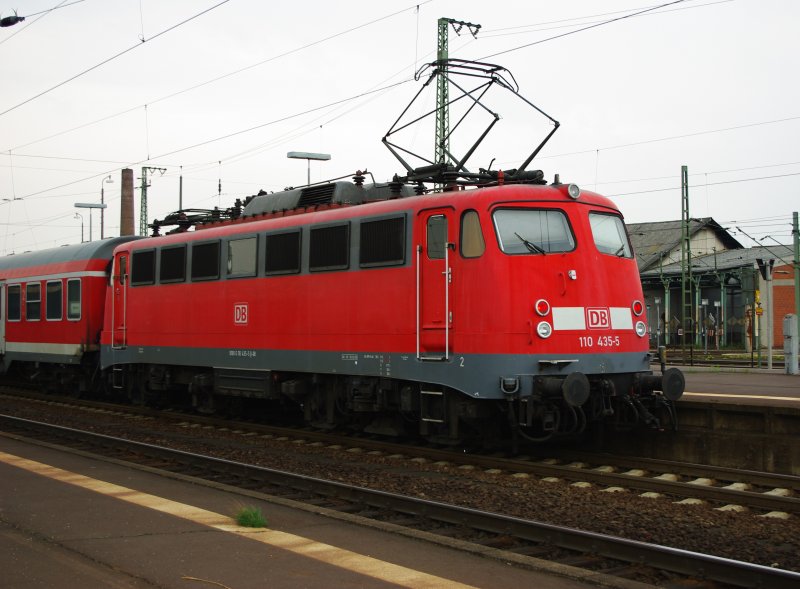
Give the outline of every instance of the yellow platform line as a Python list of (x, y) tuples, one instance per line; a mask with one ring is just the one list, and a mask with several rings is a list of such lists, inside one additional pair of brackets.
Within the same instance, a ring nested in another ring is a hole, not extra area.
[(739, 394), (718, 393), (712, 392), (684, 392), (683, 396), (705, 396), (735, 399), (770, 400), (780, 400), (794, 402), (800, 402), (800, 397), (772, 396), (755, 395)]
[(390, 583), (409, 588), (441, 588), (468, 589), (472, 586), (425, 573), (289, 533), (273, 530), (248, 528), (235, 525), (230, 517), (206, 510), (82, 475), (6, 453), (0, 451), (0, 461), (15, 467), (55, 480), (190, 521), (221, 531), (234, 534), (341, 568)]

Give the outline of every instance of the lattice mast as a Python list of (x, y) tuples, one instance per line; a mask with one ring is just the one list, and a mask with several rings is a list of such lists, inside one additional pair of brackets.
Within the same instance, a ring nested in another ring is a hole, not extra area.
[(466, 26), (474, 38), (482, 25), (442, 17), (438, 21), (437, 48), (437, 66), (439, 70), (437, 81), (436, 116), (435, 143), (434, 163), (441, 164), (447, 163), (450, 131), (449, 126), (449, 79), (447, 73), (447, 65), (449, 57), (449, 26), (452, 25), (456, 34), (460, 34), (461, 29)]
[(150, 185), (147, 179), (148, 172), (154, 172), (158, 171), (162, 175), (166, 172), (166, 168), (150, 167), (142, 167), (141, 186), (140, 212), (139, 227), (139, 235), (144, 236), (148, 236), (148, 220), (147, 189)]
[[(681, 319), (682, 335), (681, 342), (682, 354), (685, 362), (686, 358), (687, 337), (690, 328), (692, 337), (696, 327), (694, 320), (694, 306), (692, 294), (691, 239), (691, 220), (689, 214), (689, 197), (688, 166), (681, 166), (681, 198), (682, 210), (681, 233), (681, 288), (682, 292), (681, 305)], [(689, 350), (690, 358), (689, 363), (693, 364), (694, 337), (691, 338)]]

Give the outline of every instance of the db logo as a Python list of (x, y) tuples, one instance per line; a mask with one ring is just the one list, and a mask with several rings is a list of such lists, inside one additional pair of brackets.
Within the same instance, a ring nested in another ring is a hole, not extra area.
[(238, 303), (234, 305), (234, 324), (245, 325), (248, 323), (248, 303)]
[(609, 308), (587, 308), (587, 321), (589, 329), (609, 329), (611, 326)]

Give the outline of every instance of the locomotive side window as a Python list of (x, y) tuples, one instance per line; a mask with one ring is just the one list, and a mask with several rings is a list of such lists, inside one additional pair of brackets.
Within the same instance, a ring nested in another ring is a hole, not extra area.
[(69, 279), (67, 282), (67, 320), (81, 320), (81, 280), (79, 279)]
[(482, 256), (485, 250), (485, 243), (482, 232), (479, 217), (477, 212), (473, 210), (468, 210), (463, 215), (461, 221), (461, 236), (460, 240), (461, 248), (461, 255), (466, 258), (476, 258)]
[(131, 280), (131, 285), (150, 285), (155, 283), (155, 250), (146, 250), (133, 252), (132, 257)]
[(360, 244), (359, 263), (361, 267), (368, 267), (394, 265), (402, 265), (405, 260), (405, 216), (387, 219), (362, 221), (360, 225)]
[(39, 321), (41, 313), (41, 283), (28, 283), (26, 286), (26, 320), (31, 321)]
[(7, 286), (7, 321), (21, 321), (21, 286), (17, 284)]
[(184, 282), (186, 277), (186, 245), (180, 245), (175, 247), (165, 247), (161, 249), (160, 256), (159, 280), (161, 283), (176, 282)]
[(575, 247), (575, 241), (565, 214), (561, 210), (545, 209), (498, 209), (493, 213), (493, 217), (500, 248), (506, 254), (541, 254), (572, 251)]
[(211, 280), (219, 278), (220, 254), (220, 241), (212, 241), (214, 242), (198, 243), (193, 244), (192, 249), (191, 276), (193, 281)]
[(312, 228), (310, 232), (309, 261), (309, 270), (314, 271), (325, 271), (345, 269), (349, 268), (349, 224)]
[(232, 239), (228, 242), (227, 273), (228, 277), (238, 277), (255, 276), (257, 269), (257, 236), (246, 237), (248, 238), (236, 239)]
[(444, 259), (445, 255), (445, 247), (447, 240), (447, 218), (443, 215), (435, 215), (428, 218), (427, 225), (427, 254), (429, 259)]
[(61, 280), (57, 281), (48, 281), (46, 284), (46, 319), (50, 321), (59, 321), (62, 319), (63, 309), (63, 286)]
[(299, 273), (300, 269), (301, 235), (300, 231), (291, 231), (282, 233), (266, 235), (266, 248), (265, 273), (269, 275)]
[(615, 255), (619, 257), (632, 258), (632, 252), (627, 235), (624, 224), (621, 218), (615, 215), (600, 213), (590, 212), (589, 217), (593, 238), (597, 248), (601, 253)]

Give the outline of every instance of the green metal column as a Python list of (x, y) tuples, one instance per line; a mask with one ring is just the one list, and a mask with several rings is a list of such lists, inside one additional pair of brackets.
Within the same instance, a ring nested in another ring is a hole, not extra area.
[(439, 71), (437, 80), (435, 149), (434, 162), (442, 164), (446, 162), (449, 149), (449, 92), (449, 81), (447, 76), (448, 42), (448, 30), (452, 19), (446, 18), (439, 18), (438, 23), (437, 50), (437, 60)]
[(147, 167), (142, 167), (141, 188), (140, 216), (139, 223), (139, 235), (143, 236), (147, 236), (148, 232), (148, 214), (147, 193), (147, 189), (150, 185), (147, 179), (147, 174), (157, 171), (163, 175), (166, 171), (166, 168), (151, 167), (145, 166)]
[[(694, 303), (692, 299), (692, 274), (691, 263), (689, 201), (688, 166), (682, 166), (681, 171), (682, 224), (681, 253), (681, 288), (682, 292), (681, 305), (681, 322), (683, 330), (681, 345), (684, 362), (686, 361), (686, 353), (687, 337), (692, 338), (687, 333), (689, 325), (695, 331), (694, 312)], [(689, 351), (690, 355), (690, 364), (693, 364), (693, 339), (689, 339), (690, 345)]]
[(670, 316), (671, 314), (670, 285), (668, 281), (664, 286), (664, 344), (668, 347), (670, 344)]
[(798, 223), (798, 212), (793, 212), (793, 227), (792, 232), (793, 236), (794, 256), (794, 266), (793, 270), (794, 274), (794, 292), (795, 312), (797, 319), (798, 334), (800, 334), (800, 229)]
[(437, 64), (439, 71), (437, 78), (436, 120), (434, 163), (443, 164), (447, 163), (449, 150), (449, 79), (447, 73), (447, 62), (449, 58), (448, 39), (450, 25), (452, 25), (456, 34), (460, 35), (461, 28), (466, 27), (472, 36), (476, 37), (481, 25), (449, 18), (438, 18), (437, 50)]

